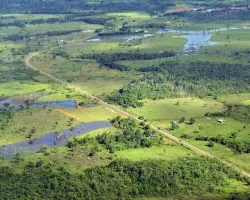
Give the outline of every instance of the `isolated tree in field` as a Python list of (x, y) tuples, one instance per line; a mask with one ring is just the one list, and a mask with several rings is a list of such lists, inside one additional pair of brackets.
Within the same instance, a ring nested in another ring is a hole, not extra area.
[(179, 128), (179, 125), (176, 123), (178, 122), (172, 121), (171, 126), (172, 130), (174, 130)]
[(214, 147), (214, 143), (211, 141), (206, 145), (209, 147)]
[(22, 161), (22, 159), (20, 153), (16, 153), (14, 159), (16, 163), (17, 161), (17, 163), (21, 161)]
[(144, 116), (139, 116), (138, 119), (140, 120), (144, 120)]
[(190, 123), (192, 126), (195, 122), (195, 120), (192, 116), (190, 119)]
[(235, 133), (234, 131), (231, 135), (231, 137), (235, 139), (237, 135), (236, 131)]
[(9, 107), (10, 105), (10, 103), (4, 103), (5, 108), (6, 107)]
[(34, 126), (30, 131), (31, 134), (34, 134), (36, 132), (36, 128)]
[(44, 153), (49, 149), (48, 145), (43, 145), (40, 147), (40, 151), (43, 153)]
[(185, 117), (182, 117), (179, 122), (180, 123), (184, 123), (185, 121)]

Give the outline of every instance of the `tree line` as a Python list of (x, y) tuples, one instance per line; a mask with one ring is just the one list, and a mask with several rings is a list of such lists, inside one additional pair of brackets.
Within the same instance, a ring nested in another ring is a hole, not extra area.
[(209, 112), (205, 114), (205, 116), (210, 117), (230, 117), (236, 120), (246, 124), (250, 123), (250, 106), (246, 105), (238, 104), (225, 104), (224, 107), (224, 111), (222, 112), (217, 112), (213, 113)]
[(164, 16), (168, 16), (181, 17), (188, 19), (194, 22), (212, 22), (210, 21), (219, 22), (224, 22), (226, 23), (231, 20), (249, 20), (250, 18), (250, 9), (244, 9), (238, 10), (240, 9), (234, 9), (226, 8), (224, 7), (223, 9), (219, 10), (213, 10), (210, 12), (195, 11), (190, 11), (178, 12), (168, 13), (164, 14)]
[[(118, 104), (125, 107), (131, 106), (134, 107), (142, 106), (144, 105), (139, 101), (147, 98), (152, 100), (167, 98), (176, 98), (181, 97), (194, 96), (202, 98), (208, 96), (214, 96), (215, 99), (217, 95), (223, 95), (239, 93), (245, 93), (250, 91), (249, 83), (250, 77), (249, 65), (232, 64), (226, 63), (216, 63), (212, 62), (196, 61), (180, 63), (179, 61), (167, 61), (156, 65), (140, 67), (139, 69), (133, 69), (143, 73), (143, 77), (139, 79), (131, 81), (129, 84), (124, 85), (121, 89), (114, 91), (106, 96), (106, 97), (109, 102)], [(126, 65), (125, 70), (132, 70), (133, 68)], [(123, 70), (123, 66), (118, 62), (116, 64)]]
[(220, 193), (217, 187), (227, 185), (228, 179), (235, 179), (239, 181), (247, 182), (247, 179), (243, 178), (235, 171), (214, 159), (206, 157), (192, 157), (188, 158), (183, 158), (171, 161), (157, 160), (152, 160), (133, 162), (126, 160), (116, 160), (105, 166), (101, 166), (85, 169), (78, 173), (69, 173), (67, 169), (59, 165), (42, 161), (33, 162), (31, 161), (22, 168), (20, 166), (18, 172), (11, 167), (0, 166), (0, 198), (3, 199), (51, 199), (98, 199), (102, 200), (111, 199), (130, 199), (142, 197), (150, 197), (154, 196), (161, 197), (185, 196), (187, 193), (191, 195), (200, 195), (208, 193)]
[(143, 121), (139, 124), (132, 118), (122, 118), (119, 116), (111, 119), (111, 123), (116, 127), (121, 130), (122, 130), (122, 134), (118, 132), (114, 134), (108, 133), (106, 132), (98, 135), (94, 138), (85, 137), (81, 139), (77, 139), (75, 138), (67, 143), (67, 147), (71, 148), (75, 148), (77, 146), (83, 146), (88, 147), (89, 155), (92, 156), (99, 152), (103, 149), (107, 150), (110, 154), (121, 150), (135, 148), (149, 148), (155, 145), (159, 145), (163, 143), (163, 136), (156, 134), (154, 130), (151, 129), (149, 125), (146, 125)]
[[(235, 152), (240, 153), (250, 153), (250, 142), (244, 141), (235, 140), (238, 133), (233, 133), (228, 137), (224, 137), (220, 135), (213, 137), (203, 136), (199, 136), (195, 137), (195, 140), (202, 141), (207, 141), (216, 143), (227, 146), (229, 148)], [(211, 148), (213, 146), (212, 144)], [(211, 143), (210, 144), (211, 146)]]
[(165, 51), (162, 53), (145, 53), (135, 52), (131, 52), (121, 53), (123, 52), (109, 54), (107, 53), (101, 53), (87, 54), (83, 54), (79, 56), (77, 56), (81, 59), (94, 59), (102, 65), (109, 68), (114, 69), (116, 69), (122, 71), (128, 71), (130, 68), (127, 66), (117, 63), (118, 61), (135, 60), (148, 60), (162, 58), (171, 57), (175, 56), (175, 53), (171, 51)]
[(164, 11), (170, 6), (176, 6), (175, 2), (171, 2), (158, 0), (142, 0), (139, 2), (135, 0), (127, 0), (113, 1), (105, 0), (94, 3), (88, 0), (71, 1), (65, 0), (56, 0), (52, 2), (47, 0), (46, 1), (34, 0), (32, 5), (28, 2), (24, 0), (14, 0), (10, 1), (3, 1), (1, 5), (0, 12), (3, 13), (21, 13), (44, 14), (66, 14), (83, 13), (87, 11), (110, 12), (135, 11), (153, 13), (159, 11)]
[(28, 40), (34, 38), (39, 38), (50, 37), (63, 35), (67, 35), (72, 34), (79, 33), (83, 30), (79, 29), (73, 29), (75, 30), (71, 30), (55, 31), (48, 31), (44, 33), (30, 34), (24, 34), (26, 35), (18, 34), (12, 34), (4, 37), (5, 40), (18, 41), (27, 39), (25, 40)]

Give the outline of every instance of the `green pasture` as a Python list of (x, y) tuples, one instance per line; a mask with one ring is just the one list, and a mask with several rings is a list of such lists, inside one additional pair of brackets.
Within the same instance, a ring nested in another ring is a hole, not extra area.
[(143, 116), (151, 122), (162, 122), (172, 120), (178, 120), (184, 117), (187, 119), (194, 117), (200, 118), (201, 117), (206, 113), (208, 112), (212, 112), (221, 111), (223, 107), (224, 106), (220, 103), (219, 103), (212, 99), (203, 99), (193, 98), (188, 98), (167, 99), (159, 100), (144, 100), (144, 106), (140, 108), (132, 108), (128, 109), (128, 111), (138, 116)]
[(204, 53), (215, 53), (215, 52), (223, 54), (224, 53), (228, 54), (229, 53), (239, 52), (245, 50), (249, 49), (250, 39), (249, 30), (247, 29), (241, 29), (239, 30), (233, 30), (221, 31), (214, 33), (213, 34), (212, 41), (217, 42), (217, 44), (211, 46), (203, 47), (202, 46), (201, 52)]
[(103, 26), (94, 24), (89, 24), (81, 22), (65, 22), (67, 23), (62, 23), (46, 24), (48, 23), (43, 24), (31, 25), (27, 25), (25, 29), (24, 28), (24, 32), (26, 31), (31, 33), (32, 34), (40, 33), (44, 33), (48, 31), (55, 31), (72, 30), (76, 29), (89, 30), (94, 30), (98, 28), (100, 28)]
[(29, 140), (28, 136), (34, 128), (35, 131), (32, 134), (32, 139), (36, 138), (44, 134), (55, 131), (59, 131), (70, 128), (70, 127), (75, 125), (79, 123), (76, 119), (70, 120), (72, 118), (59, 112), (54, 109), (48, 108), (29, 108), (31, 109), (19, 110), (14, 112), (14, 116), (10, 120), (7, 127), (3, 131), (2, 129), (0, 134), (1, 138), (0, 143), (1, 145), (13, 143), (26, 140)]
[[(219, 135), (226, 138), (231, 138), (232, 133), (236, 132), (236, 140), (244, 142), (250, 142), (250, 135), (249, 133), (250, 127), (247, 125), (230, 118), (219, 118), (221, 117), (213, 118), (209, 118), (205, 117), (203, 118), (196, 118), (195, 124), (191, 125), (189, 123), (189, 119), (186, 120), (185, 123), (177, 124), (181, 127), (173, 131), (172, 134), (180, 138), (183, 134), (187, 134), (190, 139), (181, 139), (187, 141), (219, 158), (234, 164), (234, 165), (246, 170), (250, 172), (250, 159), (249, 155), (245, 153), (239, 154), (230, 149), (226, 146), (214, 143), (214, 147), (207, 147), (208, 141), (196, 141), (194, 137), (200, 136), (215, 137)], [(220, 123), (216, 120), (223, 119), (227, 122), (223, 123)], [(169, 123), (166, 127), (172, 127)]]
[(64, 85), (56, 84), (51, 84), (45, 91), (46, 95), (43, 96), (36, 100), (39, 102), (42, 102), (57, 101), (68, 99), (73, 99), (77, 101), (78, 102), (90, 103), (92, 101), (86, 97), (86, 96), (79, 93), (72, 89), (68, 88), (67, 89)]
[[(227, 137), (230, 137), (233, 132), (237, 132), (236, 136), (236, 140), (245, 141), (249, 141), (250, 143), (250, 133), (249, 135), (250, 126), (249, 126), (230, 118), (223, 118), (219, 117), (215, 118), (204, 117), (202, 118), (196, 118), (195, 124), (191, 125), (189, 123), (189, 118), (186, 119), (185, 123), (179, 124), (180, 128), (173, 131), (173, 134), (179, 137), (183, 134), (187, 134), (192, 138), (194, 138), (200, 135), (203, 136), (214, 137), (219, 135)], [(221, 123), (216, 120), (223, 119), (227, 122)], [(246, 128), (242, 127), (246, 125)]]
[(85, 108), (71, 109), (60, 109), (63, 111), (75, 117), (80, 119), (80, 121), (85, 122), (99, 121), (108, 120), (113, 118), (119, 115), (108, 108), (107, 108), (103, 106), (94, 106), (96, 107)]
[(24, 94), (29, 93), (33, 93), (42, 90), (46, 89), (50, 86), (47, 84), (41, 83), (37, 83), (30, 81), (18, 81), (20, 82), (14, 81), (10, 81), (5, 83), (0, 83), (0, 87), (1, 95), (8, 96), (12, 96)]
[(89, 42), (80, 42), (77, 44), (68, 45), (65, 50), (70, 54), (74, 56), (85, 53), (109, 53), (126, 52), (133, 51), (145, 53), (159, 53), (163, 51), (169, 51), (180, 52), (184, 46), (186, 39), (179, 37), (174, 37), (173, 38), (174, 34), (165, 34), (161, 35), (159, 34), (154, 35), (154, 36), (141, 39), (133, 40), (126, 43), (126, 38), (130, 35), (120, 36), (98, 37), (102, 41), (93, 42), (95, 41)]
[(207, 146), (208, 142), (200, 141), (190, 140), (188, 141), (201, 149), (206, 151), (213, 155), (226, 161), (233, 164), (234, 166), (239, 167), (249, 172), (250, 172), (250, 159), (249, 154), (243, 153), (241, 154), (233, 152), (232, 150), (225, 146), (218, 144), (214, 144), (214, 148), (213, 146), (212, 148)]
[(129, 159), (135, 161), (151, 159), (157, 159), (172, 160), (180, 157), (193, 156), (195, 155), (195, 153), (191, 151), (180, 145), (173, 144), (173, 145), (168, 144), (168, 145), (157, 146), (149, 148), (127, 149), (129, 150), (127, 150), (119, 151), (115, 153), (115, 157), (121, 159), (119, 158), (125, 159)]
[(148, 23), (146, 22), (152, 18), (148, 13), (134, 12), (118, 12), (116, 13), (107, 13), (106, 16), (113, 17), (115, 17), (115, 20), (110, 20), (109, 22), (115, 25), (115, 29), (119, 30), (117, 29), (121, 27), (122, 27), (123, 24), (126, 23), (126, 25), (131, 26), (139, 25), (141, 24)]
[(239, 104), (250, 105), (250, 101), (249, 103), (250, 98), (250, 94), (246, 93), (248, 94), (236, 94), (232, 95), (220, 96), (218, 99), (218, 100), (227, 104)]
[(224, 22), (218, 22), (198, 23), (188, 21), (185, 19), (177, 19), (173, 20), (172, 18), (168, 19), (170, 20), (168, 28), (180, 30), (187, 31), (196, 31), (220, 29), (220, 28), (237, 27), (241, 27), (242, 25), (249, 24), (249, 22), (243, 23), (241, 21), (237, 21), (233, 22), (229, 25), (228, 23)]
[(103, 95), (103, 93), (108, 93), (123, 86), (125, 84), (130, 82), (136, 75), (135, 73), (127, 72), (122, 72), (115, 70), (108, 69), (104, 67), (100, 68), (99, 64), (92, 60), (69, 60), (58, 57), (56, 59), (52, 59), (52, 55), (41, 55), (34, 57), (31, 61), (32, 65), (36, 66), (39, 69), (48, 73), (50, 73), (56, 77), (74, 84), (75, 85), (91, 94), (94, 94), (98, 96)]
[(0, 15), (4, 17), (7, 16), (12, 16), (17, 17), (14, 19), (23, 20), (27, 20), (42, 19), (55, 18), (59, 18), (63, 16), (64, 15), (55, 14), (57, 15), (51, 14), (16, 14), (12, 13), (14, 14), (2, 14)]
[(148, 13), (132, 12), (118, 12), (114, 13), (109, 13), (105, 14), (108, 16), (115, 17), (123, 17), (127, 18), (140, 19), (150, 19), (150, 15)]
[(19, 61), (20, 62), (0, 63), (0, 87), (1, 95), (8, 96), (23, 95), (21, 94), (33, 93), (42, 90), (48, 89), (50, 85), (50, 80), (45, 77), (41, 75), (26, 68), (23, 63)]
[(110, 134), (120, 132), (120, 130), (119, 130), (114, 127), (109, 127), (107, 128), (101, 128), (87, 133), (83, 135), (77, 136), (78, 139), (85, 137), (92, 137), (90, 138), (94, 137), (93, 138), (97, 136), (98, 135), (105, 133), (103, 132), (112, 133)]

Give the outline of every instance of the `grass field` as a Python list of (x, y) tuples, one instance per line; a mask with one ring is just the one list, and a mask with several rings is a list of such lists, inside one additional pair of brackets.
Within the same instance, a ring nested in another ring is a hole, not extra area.
[(190, 142), (201, 149), (202, 149), (217, 157), (222, 159), (228, 162), (233, 164), (233, 165), (250, 172), (250, 158), (249, 154), (244, 153), (240, 154), (234, 152), (230, 149), (225, 146), (219, 144), (215, 144), (212, 148), (207, 146), (207, 143), (209, 142), (199, 141), (189, 140), (189, 142)]
[(140, 52), (151, 53), (156, 53), (162, 51), (162, 50), (167, 51), (173, 51), (180, 52), (182, 49), (186, 41), (185, 38), (177, 37), (172, 37), (176, 34), (166, 34), (162, 35), (158, 34), (151, 37), (143, 38), (139, 44), (139, 42), (135, 43), (134, 41), (126, 42), (127, 38), (130, 35), (124, 36), (118, 36), (100, 37), (101, 41), (95, 42), (85, 42), (67, 46), (66, 51), (72, 55), (78, 55), (82, 53), (110, 53), (121, 52), (136, 51), (140, 50)]
[(97, 106), (88, 108), (70, 109), (60, 109), (67, 113), (69, 113), (77, 118), (79, 118), (80, 121), (84, 122), (88, 122), (106, 120), (111, 119), (117, 116), (118, 114), (113, 112), (107, 108), (106, 108), (103, 106)]
[(249, 41), (250, 39), (249, 30), (245, 29), (242, 29), (238, 30), (232, 30), (222, 31), (215, 33), (213, 33), (212, 41), (217, 42), (217, 44), (211, 46), (205, 47), (202, 48), (202, 52), (213, 53), (217, 52), (226, 53), (232, 53), (236, 51), (240, 51), (244, 50), (249, 49)]
[(152, 101), (154, 100), (145, 100), (144, 102), (144, 106), (141, 108), (133, 108), (127, 110), (139, 116), (141, 115), (143, 116), (151, 122), (164, 122), (172, 120), (178, 120), (182, 117), (186, 117), (184, 118), (188, 119), (191, 117), (198, 117), (198, 118), (202, 117), (205, 113), (210, 112), (221, 111), (223, 107), (223, 105), (211, 99), (186, 98), (181, 98), (177, 99), (167, 99)]
[(115, 13), (107, 13), (106, 16), (113, 17), (115, 17), (115, 20), (109, 20), (109, 22), (115, 24), (115, 29), (119, 30), (117, 29), (123, 26), (122, 25), (125, 23), (129, 26), (133, 26), (146, 23), (146, 22), (152, 18), (148, 13), (134, 12), (119, 12)]
[[(65, 115), (59, 112), (54, 109), (46, 108), (35, 108), (31, 109), (16, 111), (13, 117), (8, 123), (6, 128), (2, 130), (0, 134), (1, 138), (0, 143), (1, 145), (13, 143), (21, 141), (28, 140), (28, 136), (33, 128), (35, 130), (32, 135), (32, 139), (38, 137), (42, 135), (50, 132), (63, 130), (69, 128), (69, 121), (71, 117)], [(76, 119), (71, 122), (71, 127), (79, 123)]]
[(167, 144), (169, 145), (164, 145), (150, 148), (146, 148), (132, 149), (127, 150), (119, 151), (115, 153), (115, 157), (125, 159), (129, 159), (135, 161), (151, 159), (157, 159), (172, 160), (181, 157), (189, 156), (193, 156), (196, 155), (195, 153), (191, 151), (180, 145), (173, 144), (173, 145)]
[(219, 101), (224, 102), (227, 104), (239, 104), (250, 105), (249, 99), (250, 101), (250, 94), (236, 94), (234, 95), (220, 96), (219, 99)]
[[(250, 159), (249, 154), (244, 153), (240, 154), (233, 151), (226, 146), (218, 144), (214, 144), (214, 147), (207, 147), (208, 142), (200, 141), (196, 141), (195, 138), (199, 136), (215, 137), (219, 135), (226, 138), (230, 138), (233, 132), (236, 132), (236, 140), (243, 142), (250, 142), (250, 137), (249, 132), (250, 128), (249, 126), (237, 121), (230, 118), (222, 118), (227, 121), (223, 124), (217, 122), (218, 118), (197, 118), (195, 124), (193, 125), (188, 124), (189, 120), (186, 120), (186, 123), (179, 124), (180, 128), (173, 131), (172, 134), (180, 138), (184, 134), (188, 135), (188, 139), (183, 139), (206, 151), (217, 157), (232, 163), (236, 166), (238, 166), (250, 172)], [(171, 127), (170, 123), (167, 127)]]
[(0, 63), (0, 87), (1, 95), (6, 96), (12, 96), (25, 94), (29, 93), (33, 93), (38, 91), (47, 89), (50, 87), (51, 81), (47, 78), (43, 76), (42, 76), (38, 73), (31, 71), (26, 68), (22, 62), (12, 62), (8, 63)]
[(0, 86), (1, 95), (4, 94), (4, 96), (12, 96), (24, 94), (28, 93), (32, 93), (45, 89), (46, 89), (50, 86), (48, 84), (36, 83), (29, 81), (25, 81), (27, 82), (13, 82), (1, 83)]
[(196, 118), (196, 121), (194, 125), (192, 125), (188, 124), (189, 120), (188, 118), (186, 121), (187, 123), (178, 124), (180, 125), (180, 129), (178, 129), (173, 132), (174, 134), (179, 136), (179, 137), (184, 133), (189, 135), (194, 138), (195, 137), (200, 135), (204, 136), (208, 136), (211, 137), (219, 135), (224, 136), (229, 136), (233, 133), (231, 132), (236, 132), (240, 131), (237, 135), (237, 140), (246, 141), (250, 140), (249, 133), (250, 127), (246, 126), (245, 130), (243, 127), (245, 124), (242, 123), (237, 121), (230, 118), (222, 118), (227, 121), (223, 124), (216, 121), (221, 118), (208, 118), (202, 117), (204, 118)]
[(109, 127), (107, 128), (102, 128), (92, 131), (80, 136), (77, 136), (78, 140), (80, 138), (87, 137), (85, 136), (89, 137), (93, 138), (91, 137), (96, 137), (96, 136), (101, 134), (105, 132), (110, 133), (116, 133), (121, 131), (119, 130), (114, 127)]
[(115, 13), (109, 13), (105, 14), (108, 16), (115, 17), (123, 17), (127, 18), (140, 19), (150, 19), (150, 15), (147, 13), (131, 12), (119, 12)]
[(58, 84), (52, 84), (44, 91), (47, 94), (43, 96), (42, 96), (35, 101), (40, 102), (46, 102), (55, 101), (59, 101), (67, 99), (72, 99), (77, 101), (78, 102), (91, 103), (91, 100), (86, 97), (86, 96), (79, 93), (73, 90), (74, 89), (66, 88), (65, 86)]
[[(56, 59), (52, 59), (50, 55), (46, 56), (38, 56), (32, 59), (32, 64), (38, 68), (46, 72), (50, 73), (59, 78), (63, 80), (71, 82), (91, 94), (94, 94), (98, 96), (102, 95), (104, 93), (109, 93), (115, 89), (119, 89), (123, 85), (131, 81), (136, 75), (135, 73), (127, 72), (120, 72), (116, 70), (113, 70), (105, 68), (100, 68), (98, 63), (92, 60), (85, 60), (81, 61), (73, 60), (68, 60), (58, 57)], [(46, 65), (43, 64), (46, 63)]]

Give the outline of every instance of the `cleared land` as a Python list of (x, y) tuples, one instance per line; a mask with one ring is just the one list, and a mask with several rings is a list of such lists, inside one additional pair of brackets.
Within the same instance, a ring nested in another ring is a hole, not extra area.
[(46, 133), (58, 131), (67, 129), (79, 123), (78, 121), (73, 119), (70, 117), (58, 112), (54, 109), (48, 108), (37, 108), (33, 109), (21, 110), (17, 112), (14, 112), (13, 117), (9, 119), (8, 123), (4, 125), (4, 128), (0, 131), (1, 138), (0, 143), (1, 145), (14, 143), (17, 142), (36, 138)]
[(130, 113), (131, 112), (139, 116), (140, 115), (144, 116), (147, 119), (151, 122), (164, 121), (174, 120), (178, 120), (182, 117), (184, 117), (188, 119), (192, 117), (203, 117), (205, 113), (210, 112), (221, 111), (223, 107), (223, 105), (212, 99), (185, 98), (178, 98), (176, 99), (167, 99), (152, 101), (154, 100), (145, 100), (144, 102), (144, 106), (141, 108), (134, 108), (128, 109)]
[[(115, 89), (119, 89), (123, 85), (131, 81), (135, 76), (136, 78), (136, 73), (126, 72), (121, 72), (114, 70), (108, 69), (104, 67), (100, 68), (99, 64), (92, 60), (85, 60), (81, 61), (77, 60), (69, 60), (59, 57), (55, 59), (51, 59), (51, 56), (44, 56), (40, 55), (32, 59), (32, 64), (38, 68), (42, 70), (66, 81), (71, 82), (81, 88), (90, 93), (92, 93), (98, 96), (102, 95), (104, 93), (109, 93)], [(43, 64), (46, 63), (46, 65)]]

